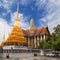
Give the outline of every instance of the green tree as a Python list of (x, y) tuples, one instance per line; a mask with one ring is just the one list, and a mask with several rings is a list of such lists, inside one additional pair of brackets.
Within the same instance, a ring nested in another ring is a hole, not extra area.
[(43, 48), (42, 47), (45, 49), (51, 49), (56, 50), (60, 50), (60, 25), (56, 25), (58, 26), (54, 27), (54, 32), (48, 37), (47, 38), (45, 42), (41, 42), (39, 48)]

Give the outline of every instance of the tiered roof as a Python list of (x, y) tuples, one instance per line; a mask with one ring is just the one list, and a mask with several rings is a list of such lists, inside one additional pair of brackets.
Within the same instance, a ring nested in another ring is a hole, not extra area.
[(50, 33), (48, 29), (48, 27), (43, 27), (40, 29), (35, 29), (33, 34), (32, 35), (31, 34), (29, 29), (27, 30), (22, 30), (25, 36), (30, 36), (34, 35), (32, 36), (37, 36), (38, 35), (39, 36), (43, 34), (50, 35)]

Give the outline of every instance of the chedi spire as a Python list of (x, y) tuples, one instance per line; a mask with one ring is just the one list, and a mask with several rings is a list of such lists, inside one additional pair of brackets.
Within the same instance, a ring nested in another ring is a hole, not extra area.
[(30, 26), (29, 30), (30, 30), (31, 35), (33, 35), (35, 30), (36, 30), (36, 29), (34, 25), (34, 19), (31, 19)]
[(14, 25), (15, 26), (20, 27), (19, 16), (19, 11), (18, 13), (19, 9), (19, 4), (18, 2), (17, 7), (16, 18)]
[(3, 46), (26, 46), (27, 44), (27, 42), (23, 34), (22, 30), (20, 26), (20, 22), (18, 16), (19, 16), (18, 12), (19, 8), (19, 4), (18, 2), (17, 7), (16, 19), (12, 30), (11, 33), (5, 42), (5, 45)]
[(34, 19), (31, 19), (30, 26), (30, 30), (35, 30), (34, 21)]

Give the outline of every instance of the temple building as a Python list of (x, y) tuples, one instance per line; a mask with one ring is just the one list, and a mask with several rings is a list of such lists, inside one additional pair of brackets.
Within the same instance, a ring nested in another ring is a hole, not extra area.
[(6, 41), (5, 40), (5, 36), (4, 38), (5, 34), (3, 37), (2, 44), (1, 45), (2, 47), (6, 45), (9, 46), (13, 45), (14, 47), (14, 45), (17, 46), (15, 45), (20, 46), (25, 46), (29, 48), (38, 48), (36, 47), (40, 45), (40, 42), (45, 41), (46, 38), (48, 38), (46, 37), (50, 35), (50, 33), (48, 29), (48, 26), (40, 28), (41, 29), (37, 29), (34, 25), (34, 20), (32, 18), (30, 24), (30, 28), (26, 30), (23, 30), (21, 29), (18, 17), (18, 13), (16, 19), (16, 20), (14, 24), (14, 26), (11, 33)]
[(50, 33), (48, 29), (48, 26), (44, 27), (43, 27), (39, 29), (34, 26), (34, 21), (35, 20), (31, 19), (30, 26), (30, 28), (26, 30), (23, 30), (24, 35), (28, 42), (28, 48), (38, 48), (36, 47), (40, 45), (40, 42), (45, 41), (48, 36), (50, 36)]
[(7, 46), (26, 46), (28, 48), (38, 48), (36, 47), (40, 45), (40, 42), (45, 41), (45, 40), (47, 37), (48, 35), (49, 37), (50, 33), (48, 29), (48, 26), (40, 28), (41, 29), (36, 28), (34, 24), (34, 20), (32, 18), (30, 24), (30, 28), (25, 30), (21, 29), (21, 28), (18, 16), (19, 16), (18, 10), (17, 8), (16, 18), (13, 28), (11, 32), (11, 33), (7, 39), (6, 41), (4, 36), (1, 44), (2, 47)]

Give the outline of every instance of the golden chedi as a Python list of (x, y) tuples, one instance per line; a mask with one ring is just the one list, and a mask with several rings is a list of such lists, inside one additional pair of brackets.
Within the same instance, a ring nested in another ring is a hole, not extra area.
[(21, 29), (19, 20), (18, 15), (18, 10), (16, 16), (16, 22), (15, 20), (14, 26), (11, 33), (8, 38), (4, 43), (3, 46), (16, 46), (14, 45), (19, 46), (27, 46), (27, 42), (23, 35), (22, 29)]

